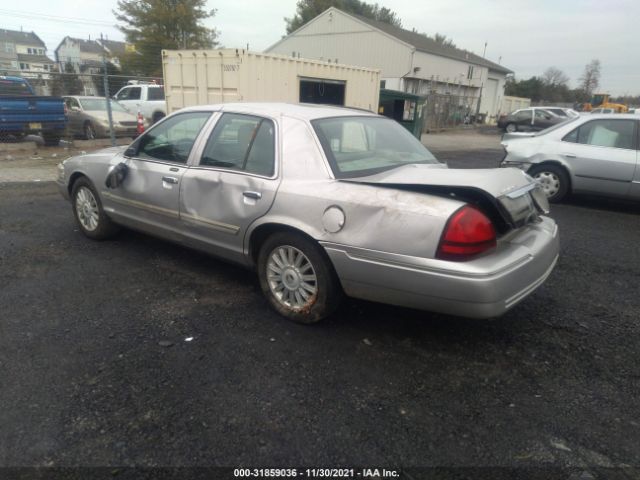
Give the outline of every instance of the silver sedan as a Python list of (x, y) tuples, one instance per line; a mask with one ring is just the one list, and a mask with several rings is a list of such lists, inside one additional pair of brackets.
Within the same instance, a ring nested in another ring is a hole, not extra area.
[(58, 183), (63, 196), (70, 200), (79, 228), (89, 238), (100, 240), (114, 235), (120, 226), (130, 227), (192, 247), (256, 270), (263, 291), (270, 304), (285, 317), (303, 323), (313, 323), (334, 312), (344, 294), (352, 297), (475, 318), (500, 316), (536, 289), (553, 270), (559, 251), (558, 228), (545, 214), (549, 206), (536, 181), (517, 169), (453, 170), (438, 162), (421, 143), (396, 122), (370, 113), (341, 108), (278, 104), (228, 104), (184, 109), (162, 120), (127, 148), (112, 148), (66, 160), (60, 165)]
[(595, 114), (577, 117), (559, 125), (535, 134), (505, 134), (502, 143), (506, 153), (502, 166), (520, 168), (538, 180), (551, 202), (559, 202), (572, 192), (585, 193), (640, 200), (640, 160), (639, 143), (640, 117), (630, 114), (602, 115)]

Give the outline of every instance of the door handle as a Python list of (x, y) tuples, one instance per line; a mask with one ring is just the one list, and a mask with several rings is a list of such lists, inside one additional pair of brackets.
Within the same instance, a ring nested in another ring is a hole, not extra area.
[(163, 182), (164, 182), (172, 184), (176, 184), (178, 183), (178, 179), (175, 177), (167, 176), (163, 176), (162, 178)]
[(576, 155), (574, 154), (569, 153), (566, 153), (562, 155), (568, 158), (576, 158)]
[(262, 195), (260, 192), (252, 191), (244, 191), (243, 194), (243, 196), (248, 197), (246, 198), (257, 199), (255, 200), (261, 199)]

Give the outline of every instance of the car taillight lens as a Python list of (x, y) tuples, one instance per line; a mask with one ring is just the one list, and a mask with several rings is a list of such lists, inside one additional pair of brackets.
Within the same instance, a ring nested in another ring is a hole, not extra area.
[(496, 235), (494, 227), (489, 218), (476, 208), (469, 205), (465, 205), (454, 213), (448, 221), (446, 226), (436, 254), (436, 258), (447, 260), (462, 261), (486, 251), (496, 246)]

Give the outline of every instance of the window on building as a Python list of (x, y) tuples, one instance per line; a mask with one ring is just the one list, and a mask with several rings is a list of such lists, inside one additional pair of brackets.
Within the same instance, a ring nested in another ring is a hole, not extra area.
[(20, 63), (20, 69), (23, 70), (28, 70), (30, 69), (30, 65), (26, 63)]
[(468, 66), (467, 80), (468, 79), (473, 79), (474, 67), (472, 66)]
[(45, 54), (44, 49), (39, 49), (38, 51), (40, 55), (44, 55)]
[(7, 53), (14, 53), (14, 45), (10, 43), (6, 42), (4, 44), (4, 51)]

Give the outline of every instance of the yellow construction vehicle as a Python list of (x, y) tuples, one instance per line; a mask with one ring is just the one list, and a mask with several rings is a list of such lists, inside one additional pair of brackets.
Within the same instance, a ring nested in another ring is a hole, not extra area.
[(614, 109), (618, 113), (624, 113), (628, 112), (628, 107), (623, 104), (613, 103), (609, 102), (610, 97), (609, 94), (594, 94), (590, 102), (583, 104), (582, 109), (584, 111), (590, 111), (596, 108), (605, 108)]

